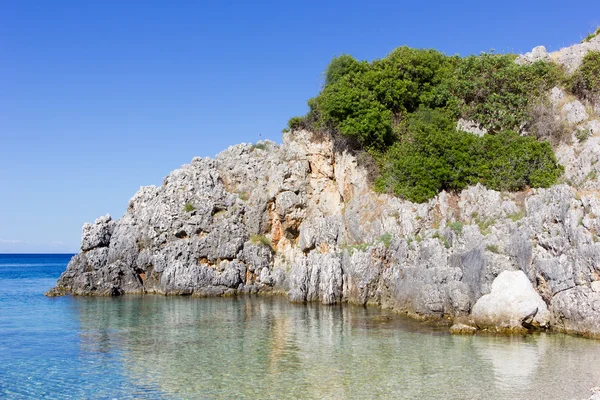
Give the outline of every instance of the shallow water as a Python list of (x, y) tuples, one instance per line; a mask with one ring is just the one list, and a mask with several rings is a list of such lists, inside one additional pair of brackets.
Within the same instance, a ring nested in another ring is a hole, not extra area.
[(589, 397), (589, 387), (600, 385), (600, 342), (555, 334), (508, 337), (478, 336), (450, 336), (445, 329), (430, 327), (383, 310), (345, 306), (294, 305), (281, 298), (196, 299), (183, 297), (127, 296), (120, 298), (45, 298), (42, 293), (51, 287), (68, 262), (69, 256), (0, 256), (0, 397), (17, 398), (428, 398), (475, 399), (579, 399)]

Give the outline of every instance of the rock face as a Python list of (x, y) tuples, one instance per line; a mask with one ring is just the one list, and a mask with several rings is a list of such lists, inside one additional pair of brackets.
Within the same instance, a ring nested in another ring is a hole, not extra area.
[(297, 302), (318, 301), (327, 304), (343, 302), (378, 305), (419, 317), (473, 320), (478, 327), (547, 327), (594, 336), (600, 334), (600, 244), (596, 233), (600, 227), (600, 201), (596, 191), (579, 192), (567, 185), (512, 194), (496, 192), (477, 185), (457, 194), (441, 193), (427, 204), (415, 204), (370, 190), (366, 172), (348, 151), (336, 151), (332, 141), (303, 130), (285, 134), (283, 146), (270, 142), (232, 146), (214, 159), (198, 158), (167, 176), (161, 187), (143, 187), (130, 201), (125, 215), (116, 222), (107, 216), (83, 227), (82, 252), (74, 257), (50, 294), (115, 295), (126, 293), (149, 293), (207, 296), (249, 293), (280, 293)]
[[(49, 295), (117, 295), (129, 293), (206, 296), (264, 293), (279, 293), (296, 302), (348, 303), (382, 306), (422, 318), (444, 318), (456, 321), (456, 332), (471, 332), (473, 326), (514, 330), (549, 327), (557, 330), (600, 337), (600, 185), (597, 172), (600, 158), (600, 138), (594, 137), (558, 148), (557, 156), (565, 168), (565, 183), (548, 189), (529, 190), (518, 193), (499, 193), (478, 185), (456, 194), (443, 192), (427, 203), (416, 204), (370, 190), (368, 174), (351, 152), (338, 148), (329, 137), (302, 130), (285, 133), (282, 146), (269, 141), (232, 146), (214, 158), (197, 158), (167, 176), (160, 187), (142, 187), (129, 202), (125, 215), (116, 221), (106, 216), (83, 226), (82, 252), (73, 258)], [(565, 120), (577, 106), (563, 111), (566, 94), (553, 89), (556, 112)], [(590, 122), (576, 116), (572, 123), (573, 132)]]
[(585, 55), (590, 51), (600, 51), (600, 34), (587, 42), (573, 45), (549, 54), (544, 46), (535, 47), (532, 51), (518, 57), (516, 61), (519, 64), (532, 63), (538, 61), (554, 61), (564, 66), (569, 73), (573, 72), (580, 66)]

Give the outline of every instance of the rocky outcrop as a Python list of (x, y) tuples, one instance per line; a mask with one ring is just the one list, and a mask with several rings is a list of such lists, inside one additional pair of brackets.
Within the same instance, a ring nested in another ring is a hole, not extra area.
[(198, 158), (167, 176), (161, 187), (144, 187), (131, 199), (125, 215), (116, 222), (107, 216), (83, 227), (82, 252), (74, 257), (50, 294), (113, 295), (128, 293), (150, 293), (207, 296), (249, 293), (280, 293), (297, 302), (318, 301), (327, 304), (343, 302), (378, 305), (423, 318), (447, 318), (480, 327), (531, 328), (546, 327), (594, 336), (599, 334), (600, 308), (600, 245), (596, 231), (600, 225), (600, 202), (596, 191), (580, 192), (567, 185), (512, 194), (495, 192), (478, 185), (457, 194), (442, 193), (428, 203), (416, 204), (383, 194), (376, 194), (369, 188), (366, 172), (349, 151), (336, 151), (332, 141), (307, 131), (285, 133), (283, 146), (270, 142), (232, 146), (214, 159)]
[(349, 303), (386, 307), (421, 318), (434, 318), (455, 321), (454, 332), (468, 333), (478, 328), (495, 330), (552, 329), (600, 338), (600, 186), (597, 173), (600, 157), (600, 143), (589, 115), (582, 119), (581, 108), (562, 91), (553, 89), (550, 98), (557, 117), (569, 122), (574, 138), (581, 127), (590, 125), (591, 137), (560, 146), (556, 154), (565, 168), (565, 183), (546, 189), (533, 189), (518, 193), (499, 193), (478, 185), (456, 194), (443, 192), (427, 203), (416, 204), (370, 190), (368, 174), (351, 151), (340, 149), (329, 137), (302, 130), (285, 133), (282, 146), (269, 141), (232, 146), (214, 158), (197, 158), (167, 176), (160, 187), (143, 187), (133, 196), (123, 217), (115, 221), (106, 216), (83, 226), (82, 252), (73, 258), (49, 295), (117, 295), (129, 293), (152, 293), (168, 295), (221, 296), (254, 293), (282, 294), (295, 302)]
[(600, 35), (599, 35), (589, 40), (589, 41), (563, 48), (556, 52), (548, 53), (544, 46), (535, 47), (532, 51), (518, 57), (516, 61), (519, 64), (523, 64), (532, 63), (538, 61), (554, 61), (564, 66), (568, 73), (572, 73), (580, 66), (585, 55), (590, 51), (600, 51)]

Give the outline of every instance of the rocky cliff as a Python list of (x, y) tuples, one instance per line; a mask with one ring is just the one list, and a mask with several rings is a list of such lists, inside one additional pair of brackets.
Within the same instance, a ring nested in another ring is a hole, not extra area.
[[(153, 293), (171, 295), (215, 296), (255, 293), (285, 294), (292, 302), (319, 301), (325, 304), (345, 302), (386, 307), (418, 317), (453, 320), (453, 332), (467, 332), (479, 329), (510, 331), (548, 328), (600, 338), (600, 184), (598, 174), (600, 155), (600, 123), (598, 111), (556, 88), (549, 95), (555, 117), (566, 122), (573, 136), (573, 143), (560, 145), (556, 155), (565, 167), (564, 183), (548, 189), (534, 189), (517, 193), (501, 193), (476, 185), (456, 194), (443, 192), (427, 203), (416, 204), (371, 190), (367, 171), (358, 163), (356, 155), (335, 145), (332, 138), (302, 130), (285, 133), (282, 146), (269, 141), (230, 147), (215, 158), (198, 158), (167, 176), (161, 187), (142, 187), (130, 201), (124, 216), (116, 221), (106, 216), (83, 226), (81, 254), (75, 255), (49, 295), (117, 295), (129, 293)], [(519, 59), (527, 63), (542, 53), (540, 49)], [(584, 128), (591, 136), (584, 141), (576, 135)], [(600, 48), (600, 40), (591, 43)]]

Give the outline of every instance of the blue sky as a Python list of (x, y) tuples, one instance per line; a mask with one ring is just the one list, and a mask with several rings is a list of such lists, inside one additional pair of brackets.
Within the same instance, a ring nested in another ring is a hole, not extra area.
[(600, 24), (600, 2), (583, 0), (573, 3), (558, 1), (449, 2), (445, 1), (404, 2), (400, 1), (138, 1), (0, 1), (0, 252), (77, 252), (82, 224), (107, 213), (120, 218), (129, 200), (141, 185), (160, 184), (164, 175), (197, 156), (213, 156), (231, 144), (269, 139), (279, 142), (288, 118), (306, 112), (306, 100), (319, 92), (321, 74), (332, 57), (344, 53), (368, 60), (382, 57), (400, 45), (437, 49), (449, 54), (466, 55), (494, 49), (498, 52), (525, 52), (542, 43), (551, 51), (575, 43)]

